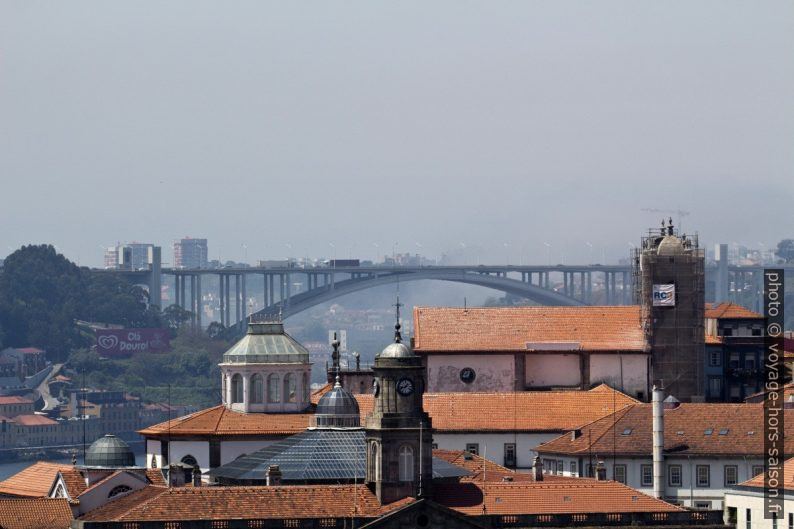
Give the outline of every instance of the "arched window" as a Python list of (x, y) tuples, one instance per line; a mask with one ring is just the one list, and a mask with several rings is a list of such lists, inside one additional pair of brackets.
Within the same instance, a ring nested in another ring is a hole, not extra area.
[(115, 496), (128, 492), (132, 490), (130, 486), (124, 485), (119, 485), (111, 489), (111, 490), (108, 495), (108, 498), (112, 498)]
[(302, 380), (303, 388), (302, 387), (303, 402), (305, 403), (309, 402), (310, 398), (310, 384), (308, 375), (305, 371), (302, 376)]
[(413, 481), (413, 450), (411, 446), (407, 445), (400, 446), (399, 455), (399, 481)]
[(250, 401), (253, 403), (263, 403), (264, 387), (264, 383), (262, 375), (258, 374), (254, 374), (251, 379), (251, 396)]
[(280, 402), (280, 398), (279, 377), (277, 374), (270, 374), (268, 377), (268, 403), (276, 403)]
[(287, 373), (284, 378), (284, 402), (292, 403), (296, 402), (296, 376), (292, 373)]
[(243, 403), (243, 383), (242, 378), (240, 374), (235, 374), (232, 378), (231, 385), (232, 399), (232, 403)]
[(189, 454), (181, 458), (181, 463), (194, 467), (198, 465), (197, 461), (195, 457)]

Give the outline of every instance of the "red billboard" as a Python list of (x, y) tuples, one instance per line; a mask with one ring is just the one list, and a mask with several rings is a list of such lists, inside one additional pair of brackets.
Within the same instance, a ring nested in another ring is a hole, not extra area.
[(158, 353), (170, 351), (170, 335), (168, 329), (154, 328), (156, 329), (96, 329), (96, 347), (100, 356), (113, 357), (129, 356), (136, 353)]

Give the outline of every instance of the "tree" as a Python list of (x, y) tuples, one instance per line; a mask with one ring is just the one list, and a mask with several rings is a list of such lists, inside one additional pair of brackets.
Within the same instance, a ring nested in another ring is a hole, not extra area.
[(168, 326), (174, 333), (182, 327), (185, 323), (191, 319), (192, 313), (175, 304), (172, 304), (163, 310), (162, 316)]
[(0, 325), (5, 331), (5, 345), (16, 347), (31, 345), (45, 349), (53, 360), (63, 360), (71, 349), (85, 344), (86, 339), (79, 334), (74, 322), (80, 315), (85, 302), (87, 287), (84, 276), (78, 267), (56, 252), (52, 245), (30, 245), (24, 246), (7, 257), (0, 275)]
[(787, 263), (794, 262), (794, 239), (785, 239), (780, 241), (777, 245), (776, 255), (782, 259)]
[(214, 340), (223, 338), (226, 331), (226, 327), (219, 322), (213, 321), (208, 326), (206, 330), (206, 334), (210, 339)]

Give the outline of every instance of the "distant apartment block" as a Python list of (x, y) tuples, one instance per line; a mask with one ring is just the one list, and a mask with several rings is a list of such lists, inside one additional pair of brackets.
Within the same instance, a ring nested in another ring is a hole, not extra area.
[(197, 268), (207, 268), (208, 256), (207, 239), (184, 238), (174, 242), (173, 246), (174, 256), (174, 268), (186, 268), (190, 269)]
[(136, 270), (148, 269), (154, 258), (155, 245), (148, 243), (140, 243), (134, 242), (127, 244), (119, 244), (114, 247), (107, 248), (104, 255), (104, 268), (109, 269)]

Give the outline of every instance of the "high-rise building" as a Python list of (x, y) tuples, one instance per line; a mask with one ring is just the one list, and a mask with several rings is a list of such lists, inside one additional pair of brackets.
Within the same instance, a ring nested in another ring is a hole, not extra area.
[(666, 393), (673, 395), (683, 401), (702, 401), (705, 395), (704, 380), (705, 335), (704, 324), (704, 250), (698, 246), (697, 238), (679, 234), (670, 220), (666, 227), (663, 222), (660, 231), (642, 238), (641, 247), (635, 250), (634, 263), (634, 280), (637, 301), (640, 306), (641, 324), (651, 351), (651, 375), (654, 383), (664, 388)]
[(104, 268), (109, 269), (136, 270), (148, 269), (152, 263), (154, 258), (153, 252), (156, 247), (152, 244), (148, 243), (140, 243), (134, 242), (126, 244), (118, 244), (114, 247), (108, 247), (105, 252), (104, 257)]
[(174, 256), (174, 267), (192, 269), (203, 268), (207, 268), (208, 256), (207, 239), (196, 239), (187, 237), (174, 242), (173, 246)]
[(104, 269), (114, 269), (118, 268), (119, 261), (118, 256), (118, 248), (115, 246), (106, 248), (104, 255)]

